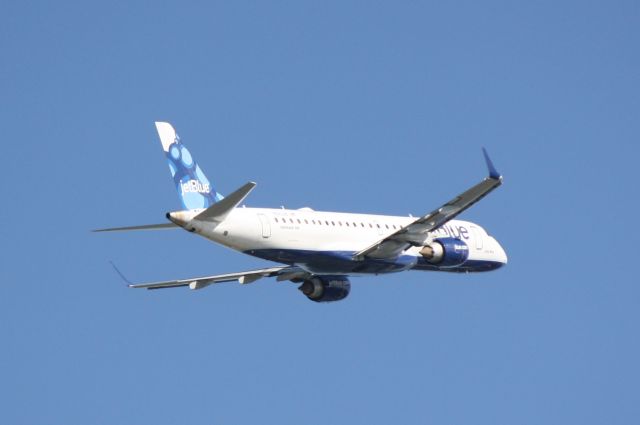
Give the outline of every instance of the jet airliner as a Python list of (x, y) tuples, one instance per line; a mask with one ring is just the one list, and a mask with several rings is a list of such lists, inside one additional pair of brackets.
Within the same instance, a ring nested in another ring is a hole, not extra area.
[(170, 124), (166, 122), (155, 122), (156, 127), (183, 209), (166, 213), (167, 223), (102, 229), (96, 232), (180, 228), (237, 251), (277, 263), (272, 267), (247, 271), (192, 278), (145, 283), (131, 283), (116, 269), (122, 278), (133, 288), (155, 289), (185, 287), (195, 290), (217, 283), (237, 281), (241, 284), (248, 284), (265, 277), (274, 277), (278, 281), (290, 281), (299, 285), (298, 289), (309, 299), (316, 302), (338, 301), (348, 296), (351, 288), (349, 276), (376, 275), (403, 271), (482, 272), (498, 269), (507, 263), (507, 256), (501, 245), (478, 224), (454, 218), (502, 184), (502, 179), (484, 148), (483, 153), (489, 174), (482, 181), (438, 208), (421, 217), (394, 216), (315, 211), (311, 208), (289, 209), (248, 208), (241, 204), (257, 184), (247, 183), (226, 197), (216, 191)]

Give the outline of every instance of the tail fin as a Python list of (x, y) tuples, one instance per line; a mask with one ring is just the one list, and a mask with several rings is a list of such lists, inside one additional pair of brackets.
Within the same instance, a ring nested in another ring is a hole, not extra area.
[(212, 186), (185, 146), (181, 143), (180, 139), (171, 124), (164, 122), (157, 122), (155, 123), (162, 145), (163, 149), (168, 160), (170, 170), (179, 196), (184, 208), (189, 210), (193, 209), (208, 208), (218, 201), (222, 200), (223, 196), (217, 192)]

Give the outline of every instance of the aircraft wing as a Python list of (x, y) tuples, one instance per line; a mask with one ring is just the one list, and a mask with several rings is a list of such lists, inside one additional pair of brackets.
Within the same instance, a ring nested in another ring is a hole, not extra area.
[(251, 283), (263, 277), (277, 277), (278, 281), (302, 277), (309, 274), (298, 267), (288, 266), (280, 266), (241, 272), (223, 274), (217, 275), (183, 279), (153, 282), (149, 283), (132, 283), (112, 264), (116, 271), (131, 288), (158, 289), (181, 287), (187, 286), (191, 289), (201, 289), (213, 284), (227, 282), (237, 281), (242, 284), (246, 284)]
[(502, 184), (502, 177), (496, 170), (484, 147), (483, 152), (490, 175), (471, 188), (449, 201), (439, 208), (422, 217), (372, 245), (354, 254), (354, 260), (362, 260), (366, 257), (377, 258), (394, 258), (411, 246), (419, 246), (427, 239), (428, 233), (436, 229), (466, 210), (496, 188)]

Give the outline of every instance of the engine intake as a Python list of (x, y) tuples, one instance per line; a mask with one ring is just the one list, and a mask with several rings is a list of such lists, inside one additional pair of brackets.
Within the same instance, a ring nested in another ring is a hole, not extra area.
[(434, 240), (432, 244), (424, 246), (420, 251), (420, 253), (429, 263), (438, 265), (444, 267), (451, 267), (461, 265), (468, 259), (469, 253), (469, 249), (465, 242), (456, 238), (439, 238)]
[(343, 276), (315, 276), (304, 281), (298, 289), (309, 299), (316, 302), (329, 302), (342, 300), (348, 296), (350, 292), (350, 281)]

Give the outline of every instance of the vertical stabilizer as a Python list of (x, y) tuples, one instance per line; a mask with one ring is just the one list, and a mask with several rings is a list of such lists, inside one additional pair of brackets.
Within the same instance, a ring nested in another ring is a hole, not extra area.
[(194, 159), (186, 147), (181, 143), (180, 139), (171, 124), (164, 122), (156, 122), (155, 124), (166, 156), (175, 186), (184, 208), (189, 210), (194, 209), (208, 208), (218, 201), (222, 200), (223, 196), (217, 192), (215, 190)]

